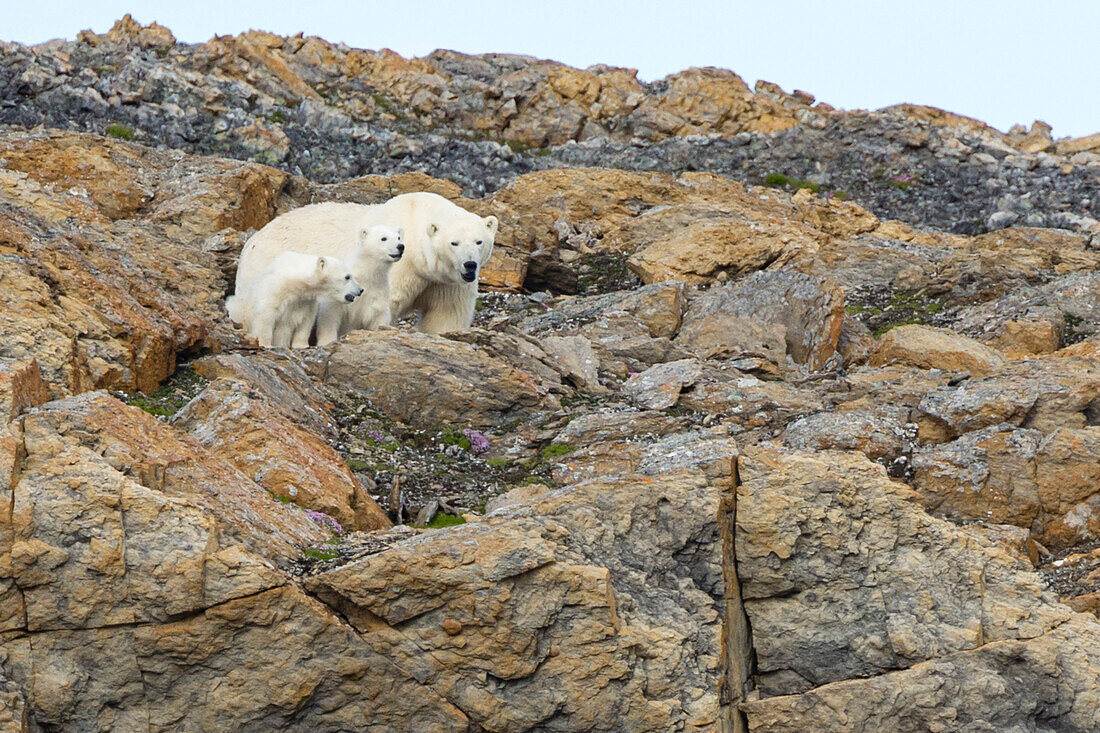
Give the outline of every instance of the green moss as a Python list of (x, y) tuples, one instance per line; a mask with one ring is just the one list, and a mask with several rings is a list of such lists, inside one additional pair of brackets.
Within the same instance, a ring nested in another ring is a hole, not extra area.
[(356, 472), (368, 471), (372, 468), (373, 464), (359, 459), (347, 458), (345, 462), (351, 471)]
[(510, 463), (506, 458), (490, 458), (486, 460), (486, 464), (491, 467), (496, 468), (501, 468), (505, 467)]
[(264, 115), (264, 119), (269, 122), (281, 124), (287, 121), (287, 115), (280, 110), (275, 110)]
[(392, 113), (392, 105), (388, 99), (382, 94), (376, 93), (371, 95), (371, 97), (374, 102), (383, 112)]
[(307, 558), (320, 561), (329, 561), (335, 559), (338, 554), (338, 550), (333, 547), (321, 547), (317, 548), (311, 547), (307, 547), (302, 551), (302, 555)]
[(872, 291), (851, 293), (851, 298), (845, 305), (845, 312), (864, 324), (876, 338), (896, 326), (913, 324), (926, 325), (936, 325), (946, 306), (940, 295), (930, 295), (924, 290), (913, 290), (890, 291), (883, 289), (877, 289)]
[(782, 188), (789, 187), (795, 189), (807, 189), (815, 193), (819, 192), (821, 188), (819, 184), (778, 173), (773, 173), (765, 176), (765, 183), (770, 186)]
[(252, 161), (263, 165), (274, 166), (278, 165), (283, 160), (274, 150), (266, 150), (255, 153), (251, 157)]
[(149, 394), (136, 394), (125, 397), (126, 403), (143, 410), (150, 414), (165, 419), (173, 416), (207, 385), (210, 381), (197, 373), (189, 366), (181, 367), (155, 391)]
[(1093, 332), (1087, 328), (1083, 319), (1070, 313), (1063, 313), (1065, 327), (1063, 332), (1062, 343), (1063, 347), (1077, 343), (1085, 339)]
[(540, 454), (543, 459), (549, 460), (553, 458), (568, 454), (575, 450), (575, 446), (568, 443), (552, 443), (541, 450)]
[(115, 123), (108, 126), (105, 131), (106, 135), (117, 139), (128, 140), (126, 141), (132, 140), (135, 134), (134, 130), (127, 126)]
[(640, 279), (628, 266), (629, 255), (624, 253), (587, 253), (578, 258), (573, 268), (577, 275), (578, 293), (584, 295), (599, 294), (635, 288), (641, 283)]
[(465, 524), (466, 520), (461, 516), (446, 514), (442, 512), (438, 512), (428, 524), (424, 525), (411, 525), (420, 528), (437, 529)]

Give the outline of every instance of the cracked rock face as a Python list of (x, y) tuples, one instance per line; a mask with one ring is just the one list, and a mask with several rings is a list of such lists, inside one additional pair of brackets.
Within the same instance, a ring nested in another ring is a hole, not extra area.
[(443, 535), (423, 536), (342, 568), (310, 578), (306, 588), (341, 612), (372, 647), (413, 673), (431, 691), (446, 698), (484, 729), (497, 731), (714, 730), (722, 713), (718, 693), (724, 595), (722, 546), (715, 520), (721, 490), (697, 473), (666, 474), (659, 477), (632, 476), (613, 483), (589, 482), (499, 511), (477, 524)]

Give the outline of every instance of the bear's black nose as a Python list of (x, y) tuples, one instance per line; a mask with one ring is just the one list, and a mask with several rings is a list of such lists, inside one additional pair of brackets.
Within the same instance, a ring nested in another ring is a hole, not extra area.
[(478, 264), (476, 261), (466, 261), (464, 264), (464, 268), (468, 271), (476, 271)]
[(401, 243), (397, 244), (397, 249), (398, 253), (403, 253), (405, 248), (403, 244)]
[(358, 294), (349, 293), (345, 295), (345, 299), (348, 303), (353, 302), (356, 298)]

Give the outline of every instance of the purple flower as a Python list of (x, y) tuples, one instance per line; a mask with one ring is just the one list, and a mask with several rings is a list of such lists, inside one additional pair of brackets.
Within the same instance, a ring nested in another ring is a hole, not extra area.
[(309, 509), (305, 509), (307, 516), (315, 523), (323, 528), (327, 528), (337, 534), (343, 534), (343, 528), (336, 519), (326, 513)]
[(472, 451), (476, 454), (482, 453), (489, 449), (490, 445), (488, 438), (478, 431), (470, 428), (465, 428), (462, 432), (465, 437), (469, 440)]
[(893, 176), (890, 180), (894, 182), (905, 183), (913, 181), (913, 177), (905, 174), (900, 174)]
[(370, 430), (366, 431), (365, 437), (377, 443), (382, 443), (385, 437), (383, 432), (379, 430), (375, 429)]

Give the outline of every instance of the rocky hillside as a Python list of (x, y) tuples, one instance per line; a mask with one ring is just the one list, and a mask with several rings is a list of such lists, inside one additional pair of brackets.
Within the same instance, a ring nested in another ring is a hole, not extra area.
[(522, 173), (558, 167), (608, 167), (676, 173), (707, 170), (753, 184), (783, 181), (858, 201), (878, 216), (963, 234), (976, 234), (1014, 224), (1100, 231), (1095, 191), (1100, 135), (1056, 142), (1043, 122), (1003, 134), (977, 121), (930, 108), (901, 105), (874, 113), (839, 111), (801, 90), (789, 94), (764, 81), (751, 90), (737, 74), (721, 69), (691, 69), (652, 83), (642, 83), (631, 69), (602, 66), (581, 70), (529, 57), (495, 54), (476, 57), (442, 50), (420, 59), (405, 59), (390, 51), (363, 51), (311, 37), (282, 38), (262, 31), (216, 38), (202, 45), (177, 44), (169, 30), (155, 24), (143, 28), (127, 16), (105, 35), (83, 32), (77, 40), (30, 47), (0, 43), (0, 123), (93, 132), (191, 152), (255, 160), (324, 183), (365, 175), (417, 171), (458, 182), (467, 195), (485, 195)]
[[(1097, 140), (1052, 141), (1043, 125), (1006, 134), (934, 109), (843, 112), (764, 84), (752, 92), (731, 72), (694, 69), (647, 86), (627, 70), (441, 51), (421, 60), (257, 33), (190, 46), (126, 18), (106, 35), (0, 51), (0, 488), (0, 729), (7, 731), (697, 731), (791, 733), (806, 731), (1097, 731), (1100, 716), (1100, 231), (1089, 213), (1100, 192)], [(436, 336), (399, 327), (353, 334), (325, 348), (256, 351), (223, 312), (242, 242), (277, 214), (317, 200), (374, 201), (426, 189), (501, 221), (500, 245), (485, 271), (475, 328)]]

